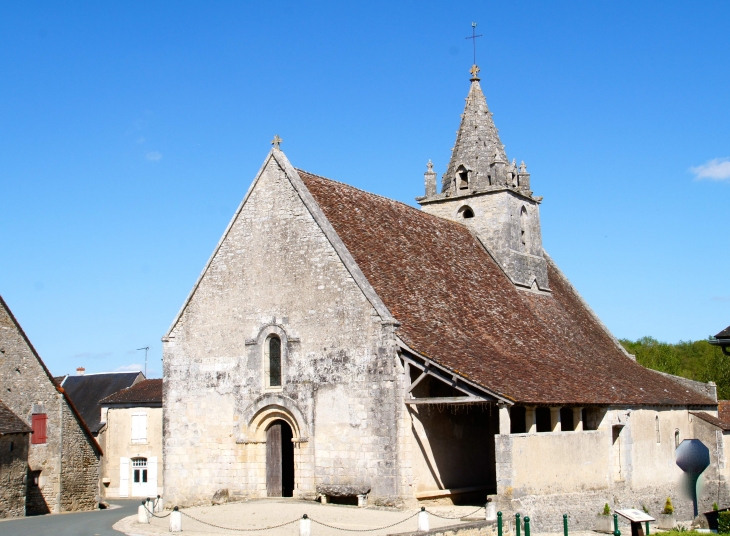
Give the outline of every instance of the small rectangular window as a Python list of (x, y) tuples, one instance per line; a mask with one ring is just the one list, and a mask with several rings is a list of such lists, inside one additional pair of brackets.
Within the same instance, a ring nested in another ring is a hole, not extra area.
[(136, 413), (132, 415), (132, 433), (131, 438), (132, 442), (137, 442), (141, 443), (147, 441), (147, 413)]
[(45, 444), (47, 441), (47, 414), (43, 413), (44, 414), (32, 414), (32, 431), (31, 444)]

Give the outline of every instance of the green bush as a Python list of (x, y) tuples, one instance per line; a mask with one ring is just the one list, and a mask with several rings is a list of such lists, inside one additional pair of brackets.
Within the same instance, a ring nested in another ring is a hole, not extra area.
[(604, 516), (608, 516), (611, 514), (611, 510), (608, 504), (607, 502), (604, 506), (603, 511), (599, 514)]
[(722, 511), (724, 512), (719, 512), (718, 517), (718, 533), (723, 534), (730, 534), (730, 511)]
[(718, 503), (716, 502), (714, 502), (713, 505), (713, 511), (718, 511), (719, 509)]
[(674, 509), (670, 498), (669, 496), (666, 500), (664, 508), (662, 512), (664, 514), (672, 514), (674, 513)]

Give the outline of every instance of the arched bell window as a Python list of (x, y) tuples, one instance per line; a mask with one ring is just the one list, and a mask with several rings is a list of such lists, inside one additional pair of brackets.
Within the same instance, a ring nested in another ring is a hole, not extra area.
[(281, 387), (282, 383), (282, 363), (281, 340), (277, 335), (271, 335), (267, 340), (265, 346), (265, 382), (267, 388), (274, 388)]

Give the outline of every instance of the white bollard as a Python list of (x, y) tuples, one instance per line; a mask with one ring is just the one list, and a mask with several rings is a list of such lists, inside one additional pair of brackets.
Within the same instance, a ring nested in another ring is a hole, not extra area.
[(164, 502), (162, 498), (158, 495), (154, 512), (157, 513), (163, 512), (164, 508)]
[(169, 532), (182, 532), (182, 513), (179, 511), (177, 505), (173, 510), (170, 515), (170, 525)]
[(492, 501), (487, 503), (485, 510), (485, 519), (488, 521), (496, 521), (497, 517), (496, 504)]
[(154, 500), (148, 497), (146, 500), (146, 504), (145, 505), (149, 514), (147, 515), (151, 517), (151, 513), (155, 512)]
[(325, 495), (321, 495), (320, 497), (320, 501), (322, 505), (328, 504), (327, 503), (327, 496)]
[(418, 526), (417, 531), (421, 532), (425, 532), (429, 531), (429, 521), (428, 512), (425, 511), (425, 507), (422, 507), (420, 513), (419, 511), (417, 519), (418, 521)]
[(138, 523), (147, 524), (149, 523), (149, 519), (148, 514), (146, 508), (145, 502), (143, 502), (138, 508)]
[(357, 495), (358, 503), (358, 507), (366, 507), (367, 505), (367, 495), (365, 494), (360, 494), (362, 495)]
[(299, 532), (299, 536), (311, 536), (311, 521), (305, 513), (300, 521)]

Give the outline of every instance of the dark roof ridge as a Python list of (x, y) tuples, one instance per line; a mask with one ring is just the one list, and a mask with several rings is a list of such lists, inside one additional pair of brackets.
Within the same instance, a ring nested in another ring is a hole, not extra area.
[(423, 217), (432, 219), (450, 225), (455, 225), (469, 233), (481, 244), (481, 241), (477, 239), (476, 235), (471, 232), (469, 228), (459, 222), (446, 219), (426, 212), (418, 208), (398, 200), (392, 199), (376, 193), (370, 192), (355, 186), (310, 172), (299, 168), (294, 168), (298, 173), (301, 172), (316, 178), (343, 186), (372, 197), (380, 199), (389, 203), (401, 206), (411, 210)]
[(68, 395), (63, 388), (57, 385), (54, 378), (29, 339), (21, 326), (15, 317), (12, 311), (4, 300), (0, 294), (0, 304), (6, 311), (11, 320), (16, 327), (21, 336), (28, 346), (36, 359), (46, 374), (49, 380), (59, 393), (61, 393), (85, 433), (95, 449), (103, 456), (103, 451), (86, 423)]

